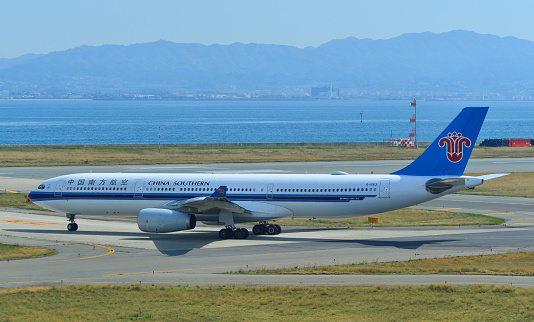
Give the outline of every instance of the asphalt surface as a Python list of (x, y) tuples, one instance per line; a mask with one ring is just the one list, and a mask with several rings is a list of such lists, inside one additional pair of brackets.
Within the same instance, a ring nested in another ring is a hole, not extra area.
[[(264, 276), (221, 273), (250, 269), (343, 264), (382, 261), (390, 261), (523, 251), (533, 251), (534, 213), (534, 198), (522, 198), (450, 195), (416, 207), (478, 213), (505, 218), (507, 223), (494, 227), (431, 227), (409, 228), (315, 229), (303, 227), (283, 227), (282, 234), (274, 236), (251, 236), (246, 240), (220, 240), (217, 233), (220, 228), (200, 225), (195, 230), (159, 235), (140, 232), (133, 218), (77, 218), (80, 229), (76, 232), (66, 231), (66, 220), (62, 214), (40, 214), (10, 209), (0, 209), (0, 243), (44, 246), (57, 249), (60, 254), (45, 258), (0, 262), (0, 288), (48, 285), (79, 284), (216, 285), (425, 285), (433, 283), (445, 283), (457, 285), (489, 284), (534, 287), (534, 277), (524, 276), (513, 277), (453, 275), (375, 276), (269, 276)], [(353, 173), (387, 173), (402, 167), (403, 161), (387, 161), (374, 164), (370, 162), (336, 162), (244, 164), (100, 167), (92, 167), (93, 172), (248, 172), (327, 173), (338, 170)], [(0, 168), (2, 190), (24, 191), (45, 179), (62, 174), (88, 171), (89, 167), (49, 167), (43, 168)], [(532, 171), (534, 158), (513, 159), (514, 163), (505, 163), (499, 159), (475, 159), (470, 161), (471, 172), (497, 172)]]

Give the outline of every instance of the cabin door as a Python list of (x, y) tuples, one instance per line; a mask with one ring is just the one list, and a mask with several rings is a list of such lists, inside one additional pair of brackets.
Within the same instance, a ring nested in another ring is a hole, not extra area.
[(137, 198), (142, 198), (143, 196), (144, 180), (138, 180), (137, 182), (136, 180), (135, 186), (134, 197)]
[(65, 183), (65, 180), (59, 180), (56, 186), (56, 187), (55, 191), (54, 196), (59, 197), (63, 196), (62, 195), (63, 188)]
[(269, 184), (267, 188), (267, 192), (266, 197), (268, 199), (273, 199), (273, 196), (274, 184)]
[(380, 184), (379, 198), (390, 198), (390, 180), (382, 180), (381, 179)]

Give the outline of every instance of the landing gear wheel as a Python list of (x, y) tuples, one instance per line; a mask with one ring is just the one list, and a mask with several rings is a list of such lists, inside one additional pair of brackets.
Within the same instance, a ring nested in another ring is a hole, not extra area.
[(256, 235), (262, 235), (266, 233), (266, 226), (263, 224), (259, 225), (257, 225), (253, 226), (253, 233)]
[(277, 224), (273, 225), (277, 230), (277, 231), (276, 235), (280, 234), (282, 230), (281, 226)]
[(234, 232), (234, 238), (237, 239), (243, 239), (244, 237), (244, 233), (240, 230), (242, 229), (236, 229)]
[(249, 233), (247, 229), (243, 228), (239, 229), (237, 229), (233, 232), (234, 234), (234, 238), (239, 239), (246, 239), (249, 235)]
[(78, 227), (78, 226), (75, 222), (75, 217), (77, 217), (73, 214), (66, 214), (66, 217), (69, 222), (69, 223), (67, 226), (68, 231), (77, 231)]
[(275, 225), (268, 225), (266, 230), (267, 234), (272, 235), (277, 235), (275, 234), (279, 233), (279, 231), (276, 227)]
[(228, 239), (233, 237), (233, 233), (231, 229), (232, 228), (224, 228), (219, 231), (219, 237), (222, 239)]

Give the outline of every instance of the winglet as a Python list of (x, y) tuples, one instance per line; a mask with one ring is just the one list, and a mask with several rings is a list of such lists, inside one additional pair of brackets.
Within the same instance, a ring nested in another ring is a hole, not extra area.
[(220, 187), (216, 189), (212, 195), (209, 197), (214, 198), (226, 198), (227, 186), (220, 186)]
[(488, 110), (488, 107), (465, 107), (458, 115), (432, 143), (419, 157), (406, 167), (391, 174), (400, 175), (437, 176), (442, 175), (461, 175), (463, 174), (469, 158), (474, 147), (480, 130)]

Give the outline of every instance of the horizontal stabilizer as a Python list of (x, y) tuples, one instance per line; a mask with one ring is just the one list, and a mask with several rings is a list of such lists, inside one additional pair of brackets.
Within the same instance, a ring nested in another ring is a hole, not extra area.
[(504, 176), (511, 174), (509, 173), (504, 173), (500, 174), (489, 174), (476, 177), (481, 179), (485, 180), (488, 180)]

